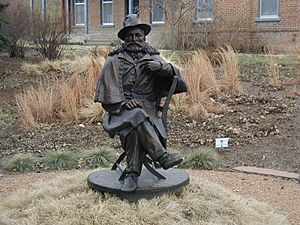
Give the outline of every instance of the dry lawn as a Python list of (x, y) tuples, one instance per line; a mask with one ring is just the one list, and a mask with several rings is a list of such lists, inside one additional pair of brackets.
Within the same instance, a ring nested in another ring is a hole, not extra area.
[(29, 224), (31, 225), (56, 224), (124, 224), (196, 224), (214, 225), (221, 224), (272, 225), (284, 225), (289, 223), (285, 217), (269, 206), (252, 199), (243, 198), (217, 185), (192, 177), (191, 184), (180, 193), (167, 195), (160, 198), (149, 200), (142, 200), (135, 204), (132, 204), (109, 195), (103, 196), (100, 194), (87, 189), (86, 178), (89, 172), (80, 172), (76, 171), (69, 174), (62, 173), (51, 181), (42, 182), (33, 184), (32, 187), (22, 190), (18, 190), (9, 196), (0, 203), (0, 224)]

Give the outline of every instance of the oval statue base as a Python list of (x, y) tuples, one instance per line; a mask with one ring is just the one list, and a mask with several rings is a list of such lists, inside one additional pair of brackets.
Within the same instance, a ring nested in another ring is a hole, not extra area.
[(143, 198), (148, 199), (179, 190), (185, 186), (189, 183), (189, 176), (187, 172), (183, 170), (179, 169), (168, 169), (170, 170), (157, 169), (157, 171), (167, 178), (165, 179), (159, 179), (149, 172), (147, 169), (143, 168), (137, 184), (137, 189), (133, 192), (125, 192), (121, 190), (123, 182), (118, 180), (120, 176), (121, 172), (117, 170), (101, 170), (91, 173), (88, 177), (87, 181), (89, 187), (97, 191), (104, 193), (109, 193), (114, 194), (118, 196), (122, 199), (126, 199), (130, 202), (134, 202), (139, 200)]

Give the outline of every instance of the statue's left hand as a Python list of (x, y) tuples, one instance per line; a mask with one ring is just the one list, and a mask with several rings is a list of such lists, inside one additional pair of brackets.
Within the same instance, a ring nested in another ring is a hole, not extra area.
[(140, 65), (140, 67), (142, 70), (145, 69), (152, 72), (161, 70), (162, 66), (163, 65), (159, 62), (155, 61), (148, 61)]
[(139, 104), (137, 100), (136, 99), (132, 99), (128, 101), (127, 101), (125, 105), (125, 106), (127, 109), (131, 109), (137, 107), (139, 107)]

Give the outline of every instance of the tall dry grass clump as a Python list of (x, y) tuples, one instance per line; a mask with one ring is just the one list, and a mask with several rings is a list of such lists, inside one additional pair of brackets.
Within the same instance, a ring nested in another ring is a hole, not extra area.
[(275, 56), (273, 53), (272, 49), (267, 49), (266, 51), (266, 55), (268, 60), (267, 69), (267, 73), (269, 78), (269, 82), (268, 82), (271, 87), (276, 88), (282, 88), (283, 86), (283, 82), (280, 80), (278, 62), (277, 64)]
[(38, 123), (52, 123), (55, 117), (54, 115), (57, 102), (56, 103), (57, 98), (57, 94), (54, 87), (53, 89), (48, 83), (46, 87), (41, 84), (36, 88), (32, 87), (22, 93), (17, 95), (16, 98), (19, 114), (21, 115), (21, 119), (24, 129), (27, 130), (31, 128), (31, 127), (35, 127)]
[[(82, 119), (89, 120), (89, 115), (84, 113), (88, 111), (86, 107), (91, 107), (95, 108), (96, 103), (87, 105), (88, 104), (83, 104), (85, 99), (93, 99), (97, 80), (102, 68), (102, 60), (92, 57), (77, 58), (74, 62), (70, 61), (70, 65), (66, 66), (66, 61), (59, 63), (57, 61), (53, 62), (48, 61), (41, 64), (41, 66), (36, 70), (42, 73), (50, 70), (59, 71), (75, 71), (71, 77), (60, 80), (47, 86), (40, 84), (39, 87), (31, 87), (20, 95), (17, 96), (17, 102), (23, 125), (27, 130), (36, 126), (40, 123), (46, 123), (53, 122), (55, 118), (66, 123), (77, 122)], [(103, 116), (103, 109), (98, 107), (98, 112), (100, 117)], [(64, 69), (60, 66), (63, 65)], [(71, 68), (69, 70), (65, 68)], [(82, 110), (83, 107), (86, 110)]]
[[(76, 73), (70, 78), (61, 83), (58, 87), (59, 95), (59, 113), (61, 120), (68, 123), (71, 122), (78, 122), (82, 118), (89, 120), (90, 112), (97, 108), (94, 106), (99, 104), (97, 103), (87, 105), (82, 103), (86, 103), (86, 99), (92, 99), (95, 92), (96, 83), (102, 67), (101, 63), (97, 63), (96, 59), (91, 57), (90, 61), (86, 61), (86, 57), (83, 62), (89, 63), (89, 67), (85, 73), (80, 74)], [(99, 117), (103, 116), (103, 109), (98, 107)], [(95, 117), (95, 114), (91, 115)], [(91, 120), (95, 120), (92, 117)], [(91, 108), (86, 109), (90, 106)], [(82, 101), (85, 99), (85, 102)]]
[(225, 48), (220, 48), (219, 47), (218, 52), (221, 56), (222, 61), (221, 64), (223, 68), (223, 74), (220, 81), (221, 87), (221, 89), (231, 93), (240, 93), (242, 90), (238, 80), (239, 74), (238, 61), (238, 57), (236, 53), (232, 47), (228, 46)]
[(215, 96), (220, 94), (220, 90), (213, 68), (212, 64), (204, 51), (200, 50), (195, 51), (193, 56), (182, 68), (187, 84), (189, 88), (186, 98), (189, 103), (188, 113), (194, 116), (207, 116), (208, 112), (212, 112), (220, 110), (220, 106), (213, 101), (209, 96)]
[(166, 195), (156, 198), (148, 200), (143, 199), (135, 203), (128, 203), (108, 194), (103, 195), (88, 189), (86, 182), (86, 178), (91, 171), (80, 172), (76, 171), (71, 173), (60, 173), (53, 179), (46, 182), (34, 183), (28, 188), (11, 193), (7, 198), (2, 200), (0, 204), (0, 224), (46, 225), (47, 224), (79, 224), (84, 225), (97, 224), (101, 225), (132, 224), (147, 225), (151, 224), (156, 225), (162, 224), (166, 225), (181, 224), (209, 224), (213, 225), (222, 224), (277, 225), (289, 225), (288, 219), (279, 212), (266, 204), (258, 202), (254, 199), (244, 198), (215, 184), (206, 182), (197, 177), (192, 177), (190, 184), (179, 193)]

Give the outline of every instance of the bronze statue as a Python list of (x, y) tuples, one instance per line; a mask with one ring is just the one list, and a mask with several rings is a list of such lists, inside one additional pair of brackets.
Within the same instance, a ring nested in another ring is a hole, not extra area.
[(181, 76), (179, 70), (159, 56), (159, 52), (153, 47), (146, 42), (146, 36), (151, 31), (151, 27), (147, 24), (141, 23), (137, 14), (132, 14), (125, 17), (124, 23), (124, 27), (118, 32), (118, 36), (123, 42), (117, 46), (110, 54), (104, 65), (97, 84), (96, 90), (95, 101), (101, 103), (103, 107), (107, 112), (103, 122), (104, 128), (111, 137), (119, 135), (124, 151), (125, 149), (127, 162), (126, 173), (121, 191), (130, 192), (136, 190), (138, 178), (141, 172), (143, 159), (147, 153), (153, 161), (159, 163), (164, 170), (168, 169), (181, 163), (182, 158), (172, 156), (167, 153), (166, 148), (167, 133), (166, 126), (158, 112), (158, 99), (168, 95), (175, 76), (178, 82), (174, 90), (175, 94), (187, 91), (186, 83)]

